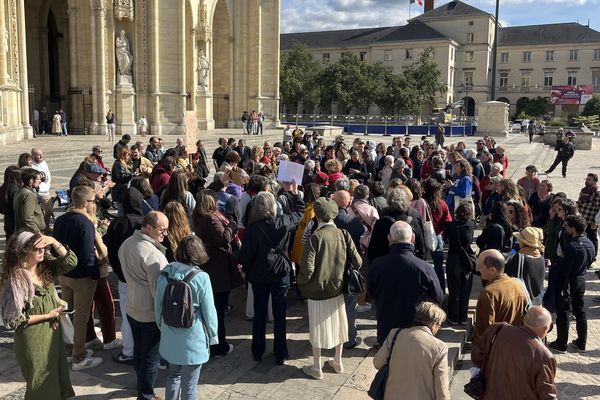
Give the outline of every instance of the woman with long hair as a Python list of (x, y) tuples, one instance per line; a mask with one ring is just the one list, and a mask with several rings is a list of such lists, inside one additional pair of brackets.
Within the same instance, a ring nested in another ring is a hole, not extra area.
[(142, 206), (143, 215), (147, 214), (151, 211), (155, 211), (159, 210), (160, 205), (158, 196), (154, 192), (150, 184), (150, 182), (147, 177), (142, 176), (138, 176), (133, 178), (130, 182), (130, 187), (135, 188), (141, 193), (143, 197)]
[[(209, 275), (203, 271), (203, 266), (208, 260), (208, 255), (201, 240), (197, 236), (188, 235), (182, 238), (175, 253), (175, 260), (166, 265), (157, 279), (156, 292), (154, 299), (154, 306), (157, 324), (161, 332), (159, 350), (162, 357), (169, 362), (169, 375), (166, 382), (165, 393), (166, 400), (195, 400), (197, 396), (197, 387), (202, 365), (208, 361), (210, 354), (208, 350), (210, 345), (216, 343), (218, 324)], [(194, 273), (188, 282), (191, 292), (195, 313), (191, 328), (177, 328), (167, 325), (163, 319), (163, 301), (169, 279), (182, 280)], [(171, 202), (167, 205), (174, 204), (181, 206), (177, 202)]]
[(202, 268), (210, 275), (218, 321), (218, 344), (211, 346), (211, 358), (229, 354), (233, 350), (233, 346), (226, 341), (226, 332), (224, 320), (225, 312), (228, 307), (229, 294), (231, 290), (244, 284), (237, 268), (237, 260), (233, 259), (232, 245), (238, 247), (240, 242), (237, 236), (238, 229), (237, 224), (228, 220), (217, 208), (216, 194), (211, 189), (204, 189), (197, 194), (197, 200), (193, 218), (194, 233), (203, 241), (209, 258)]
[(131, 151), (125, 148), (120, 151), (119, 157), (115, 162), (111, 170), (112, 180), (115, 184), (111, 192), (113, 201), (118, 204), (119, 215), (122, 215), (122, 207), (123, 197), (128, 184), (133, 177), (133, 163), (131, 157)]
[(173, 172), (166, 188), (163, 192), (160, 198), (160, 204), (162, 208), (170, 201), (177, 201), (183, 206), (191, 224), (194, 209), (196, 205), (196, 202), (193, 196), (188, 189), (188, 174), (184, 169)]
[[(443, 237), (447, 224), (452, 221), (452, 217), (448, 205), (442, 198), (442, 193), (443, 187), (436, 179), (430, 178), (422, 181), (423, 198), (430, 214), (437, 240), (437, 246), (435, 250), (430, 253), (434, 264), (434, 268), (439, 280), (441, 289), (445, 291), (444, 265), (444, 241)], [(427, 221), (424, 217), (422, 221)]]
[(4, 180), (2, 186), (0, 186), (0, 210), (4, 216), (4, 229), (6, 236), (7, 242), (15, 231), (15, 218), (13, 201), (16, 194), (22, 187), (21, 174), (21, 169), (17, 166), (13, 165), (6, 168), (4, 175)]
[(465, 202), (473, 203), (472, 194), (473, 183), (472, 178), (472, 168), (470, 163), (460, 156), (458, 152), (449, 153), (458, 160), (453, 165), (455, 181), (449, 188), (446, 201), (452, 213), (460, 203)]
[(163, 239), (163, 245), (167, 248), (165, 256), (169, 262), (173, 262), (175, 259), (175, 255), (180, 241), (185, 237), (192, 234), (192, 231), (190, 227), (188, 216), (183, 205), (177, 201), (169, 201), (162, 210), (169, 220), (169, 226), (167, 232), (167, 236)]
[(5, 326), (10, 329), (15, 329), (14, 348), (16, 357), (27, 385), (25, 396), (27, 400), (66, 399), (75, 395), (71, 384), (67, 359), (59, 318), (65, 303), (60, 300), (53, 283), (56, 276), (66, 273), (77, 266), (77, 256), (54, 238), (27, 231), (18, 232), (7, 242), (0, 281), (0, 318)]
[(520, 202), (516, 201), (508, 201), (507, 204), (509, 216), (513, 225), (517, 227), (519, 231), (526, 227), (530, 226), (530, 220), (529, 216), (524, 207)]

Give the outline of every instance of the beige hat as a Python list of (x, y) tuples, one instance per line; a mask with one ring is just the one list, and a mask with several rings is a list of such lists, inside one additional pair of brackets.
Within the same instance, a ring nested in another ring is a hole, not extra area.
[(533, 248), (538, 249), (542, 248), (543, 231), (541, 228), (533, 227), (527, 227), (518, 232), (514, 233), (514, 237), (517, 239), (520, 244), (529, 247)]
[(316, 215), (319, 220), (326, 221), (333, 219), (338, 215), (339, 210), (338, 206), (335, 201), (329, 198), (324, 197), (320, 197), (313, 203), (313, 207)]

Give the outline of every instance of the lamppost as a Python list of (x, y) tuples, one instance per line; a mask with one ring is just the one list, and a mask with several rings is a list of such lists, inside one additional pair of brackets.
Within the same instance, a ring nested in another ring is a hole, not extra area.
[(490, 100), (494, 101), (496, 97), (496, 68), (497, 56), (498, 34), (498, 29), (499, 7), (499, 0), (496, 0), (495, 16), (494, 27), (494, 39), (492, 55), (492, 75), (491, 79)]

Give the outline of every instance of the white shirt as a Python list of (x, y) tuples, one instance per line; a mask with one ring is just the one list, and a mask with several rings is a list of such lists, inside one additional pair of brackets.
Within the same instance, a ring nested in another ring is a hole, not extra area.
[(42, 162), (38, 163), (32, 160), (32, 168), (33, 168), (45, 174), (46, 178), (46, 182), (40, 182), (38, 194), (42, 196), (49, 194), (51, 185), (51, 174), (47, 163), (44, 159)]

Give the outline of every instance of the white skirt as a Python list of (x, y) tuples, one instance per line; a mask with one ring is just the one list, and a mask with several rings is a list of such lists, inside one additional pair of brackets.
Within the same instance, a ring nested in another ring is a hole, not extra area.
[(336, 297), (325, 300), (308, 300), (309, 332), (309, 339), (312, 347), (324, 349), (331, 349), (348, 341), (348, 324), (343, 294)]

